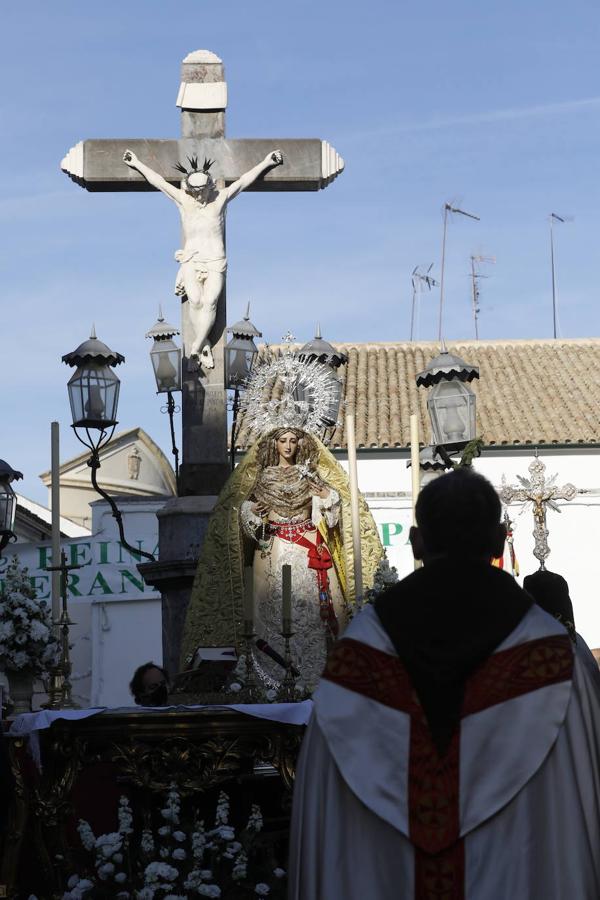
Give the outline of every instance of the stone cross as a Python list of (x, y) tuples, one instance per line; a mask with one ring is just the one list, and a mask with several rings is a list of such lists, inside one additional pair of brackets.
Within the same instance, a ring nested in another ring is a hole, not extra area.
[[(227, 105), (227, 88), (222, 60), (210, 51), (200, 50), (188, 55), (183, 61), (177, 104), (182, 111), (182, 135), (180, 139), (102, 139), (82, 141), (69, 151), (61, 163), (62, 170), (88, 191), (146, 191), (155, 189), (137, 172), (123, 163), (123, 154), (129, 148), (167, 181), (178, 186), (181, 178), (174, 167), (181, 165), (188, 166), (190, 157), (215, 160), (210, 171), (217, 185), (229, 186), (275, 148), (283, 150), (284, 163), (255, 182), (249, 189), (259, 191), (315, 191), (328, 185), (344, 168), (343, 160), (327, 142), (316, 139), (225, 139), (225, 112)], [(225, 288), (223, 288), (210, 340), (214, 351), (215, 367), (210, 370), (199, 370), (195, 362), (184, 357), (182, 412), (182, 465), (180, 471), (179, 494), (216, 495), (230, 472), (227, 457), (227, 420), (223, 349), (226, 320)], [(182, 309), (182, 330), (184, 349), (191, 345), (188, 304), (184, 303)]]
[(548, 507), (557, 512), (561, 512), (560, 508), (555, 501), (561, 499), (569, 501), (573, 499), (579, 491), (573, 484), (568, 483), (561, 487), (555, 486), (556, 474), (546, 481), (545, 475), (546, 465), (538, 458), (536, 450), (535, 459), (531, 462), (528, 468), (531, 475), (530, 479), (518, 476), (521, 487), (510, 486), (506, 484), (505, 476), (502, 476), (502, 483), (499, 493), (502, 502), (507, 505), (514, 501), (531, 504), (534, 520), (534, 548), (533, 553), (540, 563), (540, 570), (545, 570), (545, 561), (551, 552), (547, 540), (549, 532), (546, 526), (546, 512)]

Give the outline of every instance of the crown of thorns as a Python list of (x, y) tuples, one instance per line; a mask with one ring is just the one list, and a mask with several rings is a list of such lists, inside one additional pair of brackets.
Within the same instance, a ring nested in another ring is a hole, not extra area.
[(198, 156), (188, 156), (188, 161), (190, 166), (189, 170), (179, 163), (175, 165), (175, 169), (187, 176), (196, 172), (201, 172), (204, 174), (209, 175), (209, 171), (215, 160), (211, 160), (205, 157), (204, 162), (201, 169), (198, 166)]

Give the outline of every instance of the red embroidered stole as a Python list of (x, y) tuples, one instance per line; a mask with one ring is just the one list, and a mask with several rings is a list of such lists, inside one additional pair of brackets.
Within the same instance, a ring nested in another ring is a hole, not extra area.
[[(459, 820), (460, 730), (456, 730), (446, 753), (441, 759), (432, 740), (426, 719), (407, 672), (398, 658), (353, 639), (345, 638), (337, 643), (328, 659), (323, 678), (411, 716), (408, 784), (409, 834), (415, 853), (415, 900), (465, 900), (465, 855)], [(571, 679), (573, 666), (572, 646), (567, 634), (529, 641), (492, 655), (467, 681), (461, 714), (462, 718), (537, 689)]]

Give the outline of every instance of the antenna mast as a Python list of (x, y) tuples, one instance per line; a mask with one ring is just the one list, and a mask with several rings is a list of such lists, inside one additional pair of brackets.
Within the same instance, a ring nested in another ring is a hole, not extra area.
[(483, 262), (496, 263), (495, 257), (487, 257), (479, 255), (470, 255), (471, 265), (472, 293), (472, 306), (476, 340), (479, 340), (478, 324), (478, 320), (480, 309), (479, 301), (480, 297), (479, 279), (490, 277), (481, 273), (478, 268), (478, 264)]
[(549, 216), (550, 234), (551, 264), (552, 286), (553, 329), (553, 338), (557, 339), (557, 305), (556, 290), (555, 267), (554, 242), (553, 233), (553, 227), (554, 221), (564, 223), (568, 221), (572, 221), (571, 217), (562, 217), (552, 212)]
[(445, 254), (446, 248), (446, 242), (448, 213), (459, 214), (477, 221), (481, 221), (479, 217), (458, 208), (454, 207), (448, 201), (444, 205), (444, 219), (441, 264), (440, 289), (439, 319), (438, 336), (438, 340), (441, 344), (442, 338), (443, 309), (444, 297)]
[(412, 343), (414, 334), (415, 312), (420, 310), (420, 301), (423, 285), (425, 285), (430, 291), (432, 287), (437, 286), (438, 282), (429, 274), (434, 265), (432, 262), (424, 273), (419, 271), (420, 266), (416, 266), (411, 275), (412, 293), (411, 325), (410, 330), (410, 340)]

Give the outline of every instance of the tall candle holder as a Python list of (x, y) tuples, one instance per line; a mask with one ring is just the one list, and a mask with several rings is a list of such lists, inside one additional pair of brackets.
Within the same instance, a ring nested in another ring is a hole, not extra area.
[(253, 626), (253, 620), (245, 619), (244, 624), (245, 666), (245, 681), (242, 693), (242, 699), (247, 703), (259, 703), (264, 701), (263, 691), (258, 677), (253, 653), (253, 649), (255, 634)]
[(293, 702), (297, 699), (296, 684), (297, 677), (295, 668), (292, 663), (290, 641), (295, 632), (292, 631), (292, 624), (290, 619), (284, 619), (281, 635), (284, 640), (284, 655), (286, 671), (284, 678), (280, 685), (277, 696), (278, 702)]
[(47, 567), (47, 571), (59, 571), (61, 578), (61, 591), (62, 609), (60, 619), (54, 625), (58, 632), (60, 654), (58, 662), (50, 669), (50, 680), (48, 693), (49, 699), (43, 706), (48, 709), (79, 709), (79, 705), (72, 699), (72, 690), (71, 679), (72, 666), (70, 658), (70, 643), (69, 638), (70, 626), (76, 624), (69, 618), (67, 606), (67, 579), (69, 571), (82, 567), (79, 565), (67, 565), (64, 549), (61, 553), (61, 562), (60, 566)]

